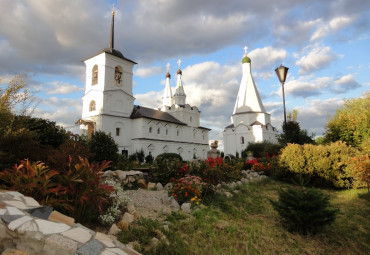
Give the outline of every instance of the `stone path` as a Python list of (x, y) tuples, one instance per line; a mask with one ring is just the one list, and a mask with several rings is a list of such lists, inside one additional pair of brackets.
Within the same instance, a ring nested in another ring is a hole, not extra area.
[(21, 193), (13, 191), (0, 191), (0, 216), (1, 220), (0, 227), (0, 250), (1, 254), (18, 254), (29, 255), (36, 254), (59, 255), (73, 254), (92, 255), (137, 255), (140, 254), (116, 240), (116, 237), (93, 231), (75, 222), (73, 218), (68, 217), (56, 211), (53, 211), (51, 207), (44, 206), (40, 206), (38, 202), (30, 197), (23, 196)]

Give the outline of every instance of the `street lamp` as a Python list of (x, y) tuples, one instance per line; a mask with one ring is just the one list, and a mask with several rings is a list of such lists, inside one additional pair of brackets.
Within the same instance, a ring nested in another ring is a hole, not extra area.
[(284, 84), (287, 76), (288, 70), (290, 68), (285, 67), (282, 65), (279, 66), (279, 67), (275, 69), (275, 71), (282, 85), (283, 102), (284, 112), (284, 124), (286, 124), (286, 116), (285, 99)]

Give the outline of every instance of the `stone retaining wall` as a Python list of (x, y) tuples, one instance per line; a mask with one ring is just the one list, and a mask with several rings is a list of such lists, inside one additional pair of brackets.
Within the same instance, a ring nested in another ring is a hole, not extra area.
[(38, 202), (30, 197), (23, 196), (21, 193), (13, 191), (0, 191), (0, 215), (1, 219), (0, 228), (0, 251), (1, 255), (8, 255), (12, 254), (23, 255), (45, 255), (63, 255), (72, 254), (95, 255), (137, 255), (140, 254), (116, 240), (115, 236), (105, 234), (93, 231), (80, 224), (76, 223), (74, 219), (66, 216), (46, 206), (40, 206)]

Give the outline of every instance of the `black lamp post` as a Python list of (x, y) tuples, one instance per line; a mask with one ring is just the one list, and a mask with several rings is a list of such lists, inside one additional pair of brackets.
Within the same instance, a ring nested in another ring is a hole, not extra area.
[(284, 112), (284, 124), (286, 124), (286, 116), (285, 99), (284, 84), (287, 76), (288, 70), (290, 68), (285, 67), (282, 65), (279, 66), (279, 67), (275, 69), (275, 71), (282, 85), (283, 102)]

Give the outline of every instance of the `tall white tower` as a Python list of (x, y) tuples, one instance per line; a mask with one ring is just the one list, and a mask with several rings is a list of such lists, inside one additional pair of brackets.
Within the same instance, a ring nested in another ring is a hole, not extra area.
[(241, 151), (245, 149), (249, 142), (253, 143), (267, 141), (272, 142), (276, 142), (276, 137), (277, 131), (271, 124), (271, 116), (265, 110), (256, 85), (252, 76), (251, 69), (251, 60), (247, 55), (247, 47), (243, 47), (245, 52), (242, 61), (242, 71), (243, 69), (242, 77), (231, 120), (231, 125), (226, 127), (223, 133), (225, 154), (236, 154), (236, 152), (241, 153)]
[(122, 53), (114, 48), (114, 11), (112, 11), (112, 15), (109, 44), (109, 47), (102, 50), (92, 57), (84, 61), (86, 66), (86, 74), (85, 93), (82, 99), (83, 100), (82, 117), (77, 123), (80, 124), (80, 128), (83, 134), (90, 135), (93, 130), (101, 130), (107, 133), (113, 133), (114, 131), (110, 126), (113, 118), (125, 117), (129, 118), (133, 108), (134, 97), (132, 91), (132, 86), (133, 66), (137, 63), (124, 57)]
[(185, 105), (186, 101), (186, 94), (185, 94), (181, 78), (182, 74), (182, 72), (180, 68), (181, 62), (180, 58), (177, 63), (179, 68), (177, 72), (177, 82), (175, 94), (174, 93), (175, 104), (182, 106)]
[(169, 72), (169, 69), (170, 65), (171, 64), (167, 63), (167, 69), (166, 78), (164, 94), (162, 98), (163, 102), (162, 110), (163, 108), (164, 110), (166, 106), (171, 107), (174, 103), (174, 99), (172, 93), (170, 82), (171, 76)]

